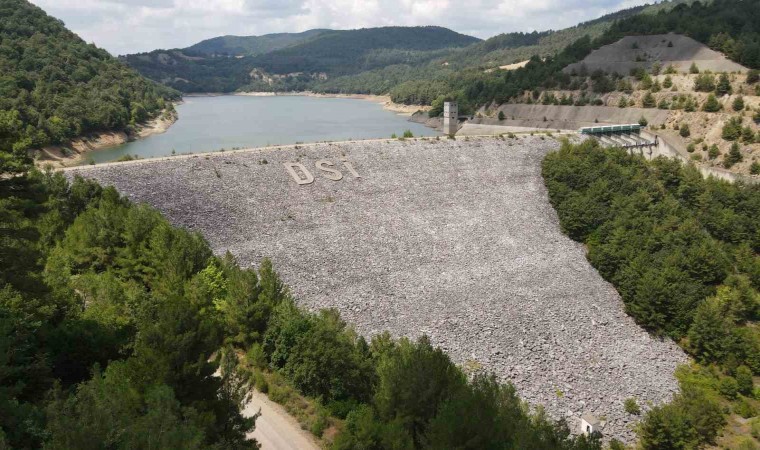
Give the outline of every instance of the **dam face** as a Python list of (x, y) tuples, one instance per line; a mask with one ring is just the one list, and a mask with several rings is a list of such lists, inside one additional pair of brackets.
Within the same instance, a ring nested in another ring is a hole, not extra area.
[(540, 172), (542, 158), (560, 145), (551, 138), (528, 137), (513, 139), (370, 141), (260, 149), (80, 168), (71, 172), (114, 186), (135, 202), (145, 202), (161, 210), (174, 224), (202, 232), (218, 255), (230, 251), (244, 267), (269, 257), (300, 303), (311, 309), (334, 307), (361, 333), (368, 336), (387, 330), (396, 336), (416, 337), (425, 333), (459, 363), (480, 367), (514, 383), (521, 397), (534, 404), (542, 404), (553, 417), (567, 419), (573, 431), (584, 412), (606, 418), (603, 434), (630, 442), (633, 437), (630, 425), (636, 418), (624, 412), (623, 401), (631, 396), (641, 404), (667, 402), (678, 387), (672, 371), (688, 359), (673, 342), (651, 338), (626, 315), (619, 294), (586, 261), (584, 248), (561, 233), (556, 213), (550, 205)]

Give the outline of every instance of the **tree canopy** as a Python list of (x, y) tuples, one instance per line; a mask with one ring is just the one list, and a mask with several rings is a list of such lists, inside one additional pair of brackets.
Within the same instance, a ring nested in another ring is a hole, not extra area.
[(64, 27), (62, 22), (49, 16), (41, 9), (24, 0), (0, 0), (0, 172), (19, 169), (19, 163), (26, 158), (26, 150), (52, 144), (58, 144), (92, 131), (120, 130), (157, 114), (179, 96), (177, 92), (148, 80), (114, 58), (105, 51), (85, 42)]

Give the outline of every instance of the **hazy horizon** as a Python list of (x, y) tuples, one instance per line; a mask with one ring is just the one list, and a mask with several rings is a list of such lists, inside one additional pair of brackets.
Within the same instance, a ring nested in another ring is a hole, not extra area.
[(344, 0), (50, 0), (30, 0), (84, 39), (116, 55), (144, 52), (162, 48), (183, 48), (209, 38), (225, 35), (247, 36), (289, 32), (300, 32), (315, 28), (348, 29), (389, 26), (415, 26), (436, 25), (483, 39), (507, 32), (526, 32), (565, 28), (621, 9), (653, 2), (642, 0), (569, 0), (564, 2), (560, 0), (475, 0), (465, 7), (451, 0), (372, 0), (366, 1)]

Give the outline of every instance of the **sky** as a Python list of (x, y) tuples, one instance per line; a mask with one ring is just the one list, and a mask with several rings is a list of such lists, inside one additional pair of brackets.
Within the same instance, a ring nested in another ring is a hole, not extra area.
[(67, 27), (84, 39), (116, 55), (149, 51), (161, 48), (183, 48), (208, 38), (224, 35), (257, 35), (279, 32), (298, 32), (316, 28), (345, 29), (385, 26), (437, 25), (480, 38), (487, 38), (504, 32), (561, 29), (621, 9), (646, 3), (654, 0), (268, 0), (30, 0), (49, 14), (64, 21)]

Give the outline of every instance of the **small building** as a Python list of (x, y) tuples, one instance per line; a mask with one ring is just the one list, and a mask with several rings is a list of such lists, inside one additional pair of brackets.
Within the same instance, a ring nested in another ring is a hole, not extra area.
[(582, 415), (581, 420), (581, 433), (588, 435), (592, 434), (595, 432), (601, 432), (601, 423), (598, 418), (591, 414), (587, 413)]
[(443, 133), (447, 135), (455, 135), (458, 130), (459, 119), (458, 108), (458, 104), (455, 102), (444, 102), (443, 113)]

